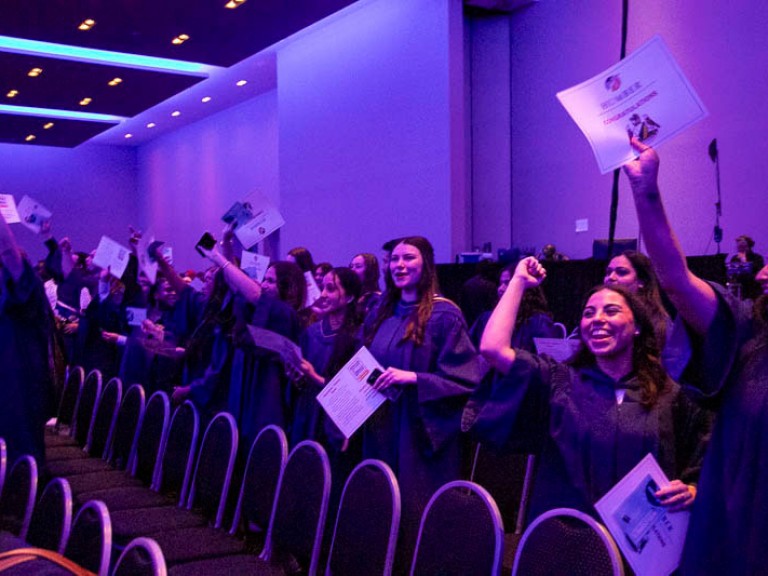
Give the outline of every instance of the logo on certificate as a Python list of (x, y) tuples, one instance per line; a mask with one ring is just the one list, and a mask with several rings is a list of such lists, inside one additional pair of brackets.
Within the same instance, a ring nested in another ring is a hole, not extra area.
[(621, 80), (619, 74), (615, 74), (607, 77), (605, 80), (604, 84), (606, 91), (613, 92), (618, 91), (621, 86)]

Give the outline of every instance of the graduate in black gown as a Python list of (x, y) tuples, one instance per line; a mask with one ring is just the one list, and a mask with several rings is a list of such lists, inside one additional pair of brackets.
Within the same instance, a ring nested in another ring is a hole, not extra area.
[(300, 342), (302, 352), (301, 377), (294, 382), (295, 398), (293, 420), (291, 431), (291, 446), (305, 439), (317, 440), (332, 449), (341, 450), (343, 441), (332, 422), (326, 422), (322, 408), (315, 398), (328, 380), (336, 374), (356, 351), (356, 335), (359, 328), (356, 307), (361, 291), (361, 283), (357, 275), (348, 268), (335, 268), (325, 274), (320, 284), (321, 296), (313, 306), (317, 320), (302, 334)]
[(485, 366), (471, 342), (460, 309), (453, 303), (437, 296), (438, 290), (433, 248), (424, 237), (409, 237), (400, 240), (392, 251), (386, 276), (387, 288), (378, 307), (369, 314), (364, 325), (363, 339), (372, 354), (386, 369), (373, 385), (386, 394), (399, 393), (399, 397), (384, 403), (363, 426), (363, 458), (380, 458), (392, 467), (400, 483), (402, 498), (401, 536), (396, 561), (402, 570), (410, 565), (421, 515), (430, 497), (442, 484), (459, 478), (461, 470), (460, 423), (462, 410), (469, 395), (483, 377)]
[(658, 360), (659, 346), (651, 316), (636, 296), (619, 286), (600, 286), (589, 293), (580, 324), (581, 346), (572, 359), (564, 364), (508, 346), (524, 290), (538, 286), (546, 275), (543, 267), (533, 256), (519, 262), (512, 281), (490, 318), (481, 342), (481, 352), (499, 374), (491, 389), (478, 394), (466, 406), (464, 423), (480, 440), (540, 453), (529, 515), (531, 519), (552, 508), (571, 507), (596, 516), (593, 505), (650, 452), (668, 477), (675, 479), (655, 494), (661, 503), (674, 511), (690, 508), (695, 498), (697, 477), (709, 424), (707, 415), (684, 394), (679, 386), (669, 378)]
[(39, 466), (43, 466), (45, 457), (44, 434), (45, 423), (54, 411), (53, 315), (42, 284), (31, 265), (21, 254), (12, 232), (2, 216), (0, 216), (0, 436), (7, 441), (9, 462), (13, 462), (21, 455), (30, 454), (36, 458)]
[(765, 574), (768, 569), (768, 442), (768, 267), (764, 267), (755, 275), (763, 293), (754, 303), (742, 302), (730, 298), (721, 287), (709, 284), (691, 273), (664, 209), (658, 183), (659, 158), (652, 148), (633, 140), (633, 146), (640, 156), (624, 166), (629, 179), (646, 248), (654, 263), (662, 286), (685, 321), (694, 344), (692, 360), (682, 378), (705, 403), (717, 411), (712, 437), (702, 470), (697, 501), (693, 508), (681, 565), (682, 575)]

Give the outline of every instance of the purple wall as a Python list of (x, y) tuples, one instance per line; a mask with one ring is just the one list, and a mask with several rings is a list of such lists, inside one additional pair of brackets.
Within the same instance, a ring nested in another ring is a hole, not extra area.
[(205, 265), (193, 246), (206, 229), (219, 239), (224, 226), (221, 217), (233, 203), (257, 190), (279, 203), (277, 144), (277, 106), (276, 93), (271, 91), (235, 107), (161, 137), (139, 148), (138, 190), (142, 201), (142, 225), (155, 233), (156, 238), (168, 241), (174, 249), (174, 263), (178, 269), (202, 269)]
[[(725, 232), (724, 251), (733, 252), (733, 238), (743, 232), (754, 236), (759, 252), (768, 252), (768, 230), (765, 226), (768, 200), (764, 182), (768, 181), (767, 146), (763, 133), (765, 96), (768, 92), (768, 77), (763, 73), (768, 45), (768, 4), (754, 1), (727, 7), (716, 1), (682, 2), (651, 0), (630, 5), (628, 53), (656, 33), (661, 35), (708, 108), (710, 116), (659, 149), (662, 160), (660, 179), (669, 214), (688, 254), (715, 253), (715, 244), (711, 242), (716, 194), (714, 167), (707, 155), (707, 144), (717, 136), (720, 148)], [(555, 93), (590, 77), (618, 60), (620, 36), (620, 3), (601, 0), (588, 0), (580, 2), (539, 2), (512, 15), (511, 21), (513, 238), (518, 245), (539, 245), (551, 241), (573, 257), (589, 256), (593, 237), (607, 237), (611, 175), (601, 176), (587, 142), (555, 98)], [(623, 177), (617, 237), (637, 236), (637, 227), (628, 187)], [(590, 227), (587, 233), (574, 233), (576, 218), (588, 218)]]
[[(106, 234), (120, 241), (127, 238), (129, 225), (136, 225), (139, 220), (139, 204), (135, 193), (136, 153), (130, 148), (94, 145), (85, 145), (72, 149), (4, 144), (0, 144), (0, 172), (2, 176), (0, 193), (13, 195), (18, 203), (25, 194), (42, 203), (53, 213), (53, 232), (57, 238), (69, 236), (75, 249), (87, 251), (95, 248), (101, 236)], [(42, 258), (46, 252), (39, 237), (21, 225), (13, 225), (13, 230), (19, 243), (33, 259)]]
[(348, 11), (343, 17), (305, 32), (278, 51), (278, 79), (281, 205), (287, 222), (281, 240), (283, 250), (305, 244), (317, 259), (345, 265), (357, 251), (377, 252), (384, 241), (402, 235), (423, 234), (433, 242), (439, 261), (451, 261), (455, 252), (465, 249), (469, 215), (466, 203), (464, 163), (463, 24), (459, 0), (379, 0)]

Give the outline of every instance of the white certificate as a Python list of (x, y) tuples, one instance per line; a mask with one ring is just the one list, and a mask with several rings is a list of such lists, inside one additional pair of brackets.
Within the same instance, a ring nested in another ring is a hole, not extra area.
[(155, 284), (158, 270), (158, 264), (156, 260), (149, 255), (149, 248), (155, 241), (155, 236), (151, 232), (147, 232), (138, 239), (136, 249), (138, 261), (139, 271), (145, 273), (151, 284)]
[(637, 576), (668, 576), (678, 567), (689, 520), (689, 512), (668, 512), (666, 508), (660, 505), (654, 495), (656, 491), (670, 483), (651, 453), (644, 458), (594, 506)]
[(221, 219), (228, 224), (233, 224), (233, 231), (245, 249), (248, 250), (267, 236), (284, 225), (285, 221), (275, 206), (271, 204), (268, 200), (259, 194), (253, 194), (243, 202), (236, 202), (225, 214)]
[(0, 214), (8, 224), (18, 223), (21, 221), (17, 210), (15, 200), (12, 195), (8, 195), (0, 194)]
[(110, 268), (110, 273), (117, 278), (122, 278), (129, 261), (130, 255), (129, 249), (123, 246), (106, 236), (102, 236), (93, 259), (93, 264), (103, 269)]
[(274, 352), (280, 356), (284, 364), (296, 370), (300, 369), (302, 355), (300, 347), (292, 341), (277, 333), (264, 329), (252, 326), (247, 326), (248, 330), (251, 336), (254, 346)]
[(622, 61), (596, 76), (576, 86), (558, 93), (557, 97), (589, 141), (602, 173), (607, 173), (633, 159), (636, 155), (629, 143), (629, 134), (650, 145), (657, 146), (707, 116), (707, 110), (660, 37), (655, 36)]
[(386, 399), (384, 395), (375, 390), (368, 381), (376, 372), (380, 373), (385, 370), (375, 359), (366, 347), (362, 347), (349, 361), (325, 386), (317, 397), (324, 410), (346, 438), (350, 438), (355, 431), (371, 416)]
[(306, 293), (304, 305), (305, 308), (312, 306), (315, 302), (321, 296), (321, 292), (313, 276), (312, 272), (308, 271), (304, 273), (306, 283)]
[(265, 274), (270, 262), (270, 257), (256, 253), (243, 250), (241, 257), (241, 268), (250, 278), (259, 282), (263, 281)]
[(546, 338), (538, 337), (533, 338), (538, 355), (546, 354), (550, 356), (555, 360), (559, 362), (565, 362), (575, 353), (579, 346), (580, 342), (578, 339)]
[(19, 217), (22, 224), (37, 234), (41, 233), (41, 224), (51, 219), (52, 213), (40, 203), (25, 195), (19, 203), (17, 208)]
[(127, 323), (131, 326), (141, 326), (142, 322), (147, 319), (147, 310), (144, 308), (126, 307), (126, 317)]

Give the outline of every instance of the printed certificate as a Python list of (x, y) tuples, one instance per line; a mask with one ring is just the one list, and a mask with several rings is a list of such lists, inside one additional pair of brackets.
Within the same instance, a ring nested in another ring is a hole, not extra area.
[(670, 483), (651, 453), (644, 458), (594, 506), (637, 576), (668, 576), (678, 567), (689, 520), (689, 511), (669, 512), (661, 506), (654, 495), (657, 490)]
[(557, 97), (589, 141), (598, 163), (601, 173), (605, 174), (633, 159), (636, 155), (629, 143), (630, 134), (649, 145), (656, 146), (673, 137), (708, 115), (707, 110), (660, 37), (655, 36), (623, 60), (600, 74), (572, 88), (557, 93)]
[(377, 362), (366, 347), (362, 347), (338, 373), (329, 381), (318, 395), (317, 399), (326, 412), (346, 438), (350, 438), (379, 407), (388, 399), (370, 385), (385, 369)]
[(103, 269), (110, 268), (110, 274), (117, 278), (122, 278), (129, 262), (130, 254), (130, 250), (121, 245), (107, 236), (102, 236), (93, 259), (93, 264)]
[(546, 338), (538, 337), (533, 338), (538, 355), (546, 354), (559, 362), (565, 362), (575, 353), (579, 346), (580, 342), (578, 339)]
[(265, 274), (270, 262), (270, 257), (256, 253), (244, 250), (241, 255), (241, 268), (250, 278), (259, 282), (263, 281)]
[(21, 222), (17, 209), (14, 197), (11, 195), (0, 194), (0, 214), (8, 224), (18, 223)]
[(18, 205), (18, 213), (21, 223), (31, 230), (36, 234), (40, 233), (42, 224), (51, 219), (52, 213), (40, 203), (25, 195)]
[(247, 326), (249, 332), (251, 336), (254, 346), (273, 352), (279, 355), (285, 365), (290, 367), (295, 370), (299, 370), (302, 358), (301, 349), (294, 342), (283, 336), (269, 330), (252, 326)]
[(236, 202), (225, 214), (221, 219), (228, 224), (233, 224), (234, 233), (247, 251), (267, 236), (284, 225), (285, 222), (278, 210), (265, 198), (258, 194), (253, 194), (243, 202)]

